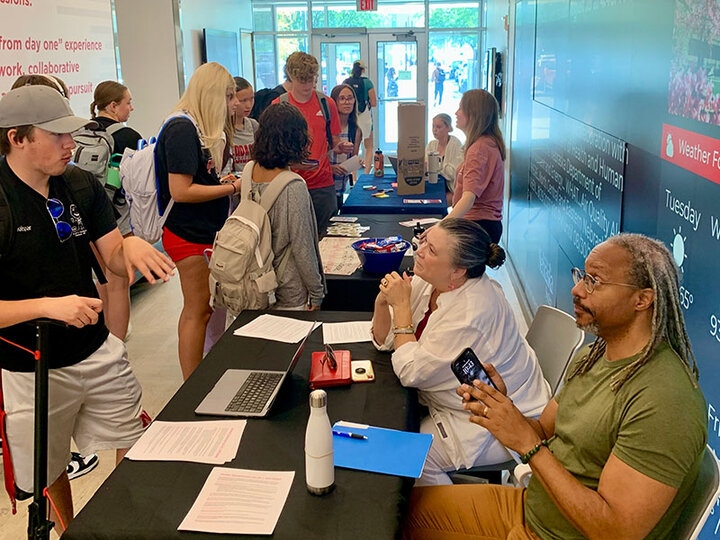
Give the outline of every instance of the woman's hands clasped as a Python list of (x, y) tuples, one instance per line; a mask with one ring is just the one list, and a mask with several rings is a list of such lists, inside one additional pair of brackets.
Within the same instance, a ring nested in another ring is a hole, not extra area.
[(402, 305), (408, 305), (409, 307), (412, 288), (411, 284), (412, 278), (405, 271), (401, 277), (397, 272), (393, 272), (384, 276), (380, 283), (380, 293), (384, 298), (385, 302), (394, 307)]

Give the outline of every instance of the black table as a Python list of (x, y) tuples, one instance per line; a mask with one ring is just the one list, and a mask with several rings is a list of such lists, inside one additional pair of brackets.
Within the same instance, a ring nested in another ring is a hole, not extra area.
[[(224, 466), (262, 470), (295, 470), (295, 475), (289, 495), (274, 532), (273, 539), (325, 538), (332, 539), (370, 538), (387, 539), (397, 536), (413, 479), (342, 469), (335, 470), (336, 486), (334, 492), (322, 497), (311, 496), (306, 490), (304, 464), (304, 434), (309, 413), (308, 384), (311, 351), (322, 350), (322, 330), (313, 331), (290, 381), (286, 381), (267, 419), (249, 419), (236, 458)], [(236, 536), (178, 531), (178, 527), (197, 497), (214, 465), (174, 462), (134, 462), (126, 459), (118, 466), (70, 525), (62, 539), (160, 539), (231, 538)], [(372, 359), (377, 382), (328, 389), (328, 411), (331, 423), (341, 419), (397, 429), (417, 431), (419, 425), (416, 394), (400, 386), (392, 370), (389, 354), (377, 352), (370, 342), (346, 345), (354, 359)], [(159, 415), (157, 420), (170, 421), (206, 420), (213, 417), (197, 417), (192, 411), (228, 367), (285, 369), (297, 345), (232, 336), (233, 329), (252, 320), (259, 312), (244, 312), (225, 334)], [(370, 319), (370, 314), (343, 312), (297, 312), (288, 315), (298, 318), (331, 322)]]
[[(322, 310), (373, 311), (375, 298), (378, 292), (379, 282), (383, 275), (369, 273), (360, 268), (349, 276), (331, 275), (326, 275), (327, 287), (328, 291), (322, 304)], [(395, 214), (359, 214), (357, 223), (370, 227), (369, 231), (363, 233), (363, 237), (384, 237), (398, 235), (407, 240), (411, 240), (413, 236), (413, 228), (401, 226), (398, 222), (409, 220), (411, 216), (406, 216)], [(413, 267), (413, 258), (408, 256), (403, 258), (400, 268), (400, 273)], [(442, 218), (440, 214), (434, 215), (424, 215), (423, 218), (433, 217)]]
[[(371, 175), (360, 175), (340, 210), (341, 215), (366, 214), (378, 214), (383, 213), (423, 215), (432, 214), (444, 216), (447, 214), (447, 207), (444, 181), (432, 184), (425, 181), (425, 193), (420, 195), (398, 195), (396, 188), (392, 188), (391, 184), (397, 181), (396, 175), (386, 173), (383, 178), (375, 178)], [(381, 189), (392, 189), (387, 198), (378, 198), (371, 195)], [(431, 203), (407, 203), (403, 200), (438, 200), (441, 202)], [(375, 185), (378, 190), (366, 190), (362, 187)]]

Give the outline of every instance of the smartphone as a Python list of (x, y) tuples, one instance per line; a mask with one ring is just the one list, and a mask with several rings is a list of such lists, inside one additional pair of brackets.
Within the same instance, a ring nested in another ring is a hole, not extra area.
[(351, 373), (353, 382), (372, 382), (375, 380), (374, 373), (371, 361), (366, 360), (351, 361)]
[(495, 385), (483, 367), (481, 363), (471, 348), (467, 347), (451, 364), (451, 369), (460, 382), (473, 387), (473, 380), (479, 380), (497, 389)]

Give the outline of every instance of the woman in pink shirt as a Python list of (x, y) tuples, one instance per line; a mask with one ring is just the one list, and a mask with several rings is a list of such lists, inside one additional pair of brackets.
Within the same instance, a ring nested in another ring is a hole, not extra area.
[(498, 123), (498, 104), (493, 95), (484, 90), (474, 89), (464, 93), (456, 113), (457, 127), (464, 132), (467, 138), (464, 153), (464, 160), (457, 170), (452, 212), (447, 216), (454, 218), (465, 218), (476, 222), (486, 230), (494, 243), (499, 243), (502, 232), (502, 214), (504, 183), (504, 163), (506, 152), (504, 141)]

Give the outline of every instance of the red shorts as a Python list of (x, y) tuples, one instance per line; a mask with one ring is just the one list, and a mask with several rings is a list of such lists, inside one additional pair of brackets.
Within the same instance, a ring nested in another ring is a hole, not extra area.
[(199, 244), (190, 242), (185, 240), (173, 233), (168, 229), (164, 227), (162, 240), (163, 248), (170, 258), (176, 263), (185, 258), (196, 255), (203, 256), (206, 249), (211, 250), (213, 244)]

